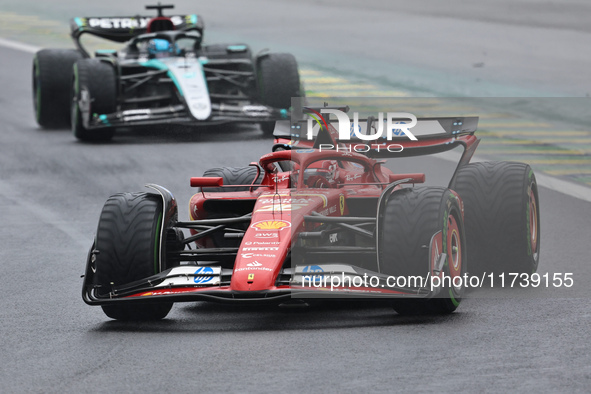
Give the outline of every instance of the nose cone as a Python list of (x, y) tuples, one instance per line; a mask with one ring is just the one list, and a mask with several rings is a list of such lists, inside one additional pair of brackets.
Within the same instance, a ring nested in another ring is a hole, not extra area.
[(278, 219), (270, 219), (253, 222), (247, 231), (241, 244), (240, 250), (237, 256), (231, 281), (231, 289), (239, 291), (258, 291), (268, 289), (274, 286), (278, 275), (282, 267), (291, 245), (291, 224), (289, 220)]
[(238, 291), (258, 291), (273, 288), (281, 271), (287, 255), (291, 249), (292, 237), (296, 234), (296, 230), (302, 227), (304, 222), (304, 216), (316, 211), (327, 209), (327, 198), (326, 194), (315, 192), (296, 192), (287, 190), (276, 193), (264, 193), (258, 199), (253, 211), (252, 221), (244, 236), (235, 262), (233, 275), (231, 281), (231, 289)]

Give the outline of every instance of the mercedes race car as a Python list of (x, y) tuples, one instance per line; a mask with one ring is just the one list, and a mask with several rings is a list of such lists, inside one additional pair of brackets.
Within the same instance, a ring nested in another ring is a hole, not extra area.
[[(109, 197), (101, 213), (95, 240), (89, 251), (83, 285), (83, 299), (89, 305), (100, 305), (108, 317), (124, 320), (151, 320), (165, 318), (174, 302), (199, 301), (289, 304), (317, 298), (357, 298), (373, 301), (387, 299), (399, 314), (451, 314), (458, 306), (466, 289), (465, 276), (506, 272), (535, 273), (539, 261), (540, 239), (538, 190), (535, 176), (528, 164), (512, 162), (469, 162), (480, 140), (474, 135), (478, 117), (418, 119), (416, 128), (424, 130), (414, 141), (406, 138), (380, 139), (369, 144), (369, 149), (358, 149), (359, 140), (342, 141), (332, 123), (324, 123), (313, 142), (301, 137), (299, 124), (277, 122), (274, 150), (244, 168), (212, 168), (189, 182), (199, 190), (189, 201), (190, 221), (179, 221), (176, 200), (167, 188), (149, 183), (150, 192), (120, 193)], [(383, 158), (424, 155), (459, 147), (465, 148), (448, 187), (424, 187), (424, 173), (395, 173), (384, 166)], [(370, 131), (375, 126), (374, 119), (361, 120)]]
[[(233, 122), (256, 122), (268, 134), (272, 133), (275, 120), (287, 118), (291, 97), (302, 96), (297, 62), (291, 54), (263, 52), (253, 56), (246, 44), (225, 44), (203, 45), (204, 24), (200, 16), (194, 15), (163, 16), (161, 11), (173, 5), (146, 6), (159, 12), (157, 17), (80, 17), (71, 19), (71, 34), (77, 50), (42, 49), (35, 56), (33, 66), (33, 94), (36, 119), (39, 125), (45, 128), (60, 127), (70, 124), (74, 135), (81, 140), (108, 140), (112, 138), (117, 127), (157, 125), (209, 125)], [(80, 39), (86, 34), (119, 43), (126, 43), (122, 50), (98, 50), (92, 58)]]

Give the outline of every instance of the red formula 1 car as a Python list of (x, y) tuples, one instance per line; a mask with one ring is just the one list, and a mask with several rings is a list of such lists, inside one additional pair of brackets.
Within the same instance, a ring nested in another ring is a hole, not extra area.
[[(360, 153), (355, 141), (340, 142), (336, 131), (330, 123), (321, 129), (315, 141), (293, 140), (297, 135), (289, 132), (288, 139), (278, 139), (273, 151), (245, 168), (217, 168), (191, 180), (191, 186), (201, 188), (190, 200), (190, 221), (178, 221), (176, 202), (172, 194), (162, 186), (148, 185), (152, 192), (124, 193), (111, 196), (102, 210), (94, 244), (89, 251), (82, 298), (90, 305), (101, 305), (107, 316), (123, 320), (160, 319), (166, 316), (174, 302), (193, 301), (290, 303), (301, 297), (314, 298), (328, 297), (378, 299), (389, 298), (398, 314), (450, 313), (456, 309), (466, 288), (468, 275), (486, 275), (505, 271), (531, 273), (537, 269), (540, 244), (538, 191), (534, 174), (527, 164), (508, 162), (469, 163), (479, 141), (474, 135), (478, 117), (455, 118), (419, 119), (418, 126), (429, 123), (430, 132), (413, 141), (403, 138), (395, 141), (402, 148), (393, 153), (384, 144), (394, 141), (376, 141)], [(421, 155), (445, 151), (463, 145), (464, 151), (449, 187), (421, 187), (425, 174), (396, 174), (383, 166), (383, 157)]]

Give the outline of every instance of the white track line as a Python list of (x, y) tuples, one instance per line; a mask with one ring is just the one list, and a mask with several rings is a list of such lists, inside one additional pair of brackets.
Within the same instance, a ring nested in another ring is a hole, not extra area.
[(541, 173), (535, 173), (536, 179), (539, 185), (562, 193), (591, 203), (591, 188), (560, 179)]
[[(591, 188), (581, 185), (566, 181), (540, 173), (536, 173), (536, 178), (539, 185), (588, 202), (591, 202)], [(2, 38), (0, 38), (0, 46), (35, 54), (40, 48), (35, 46), (14, 41)], [(437, 156), (447, 160), (455, 161), (459, 160), (459, 155), (456, 155), (452, 152), (448, 152), (448, 155), (441, 154)], [(473, 161), (484, 161), (475, 157)]]
[(42, 48), (31, 45), (18, 42), (2, 38), (0, 38), (0, 46), (1, 46), (30, 53), (35, 53)]

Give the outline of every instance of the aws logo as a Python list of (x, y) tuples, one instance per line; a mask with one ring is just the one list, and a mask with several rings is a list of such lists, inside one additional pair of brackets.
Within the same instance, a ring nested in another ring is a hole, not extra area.
[(255, 238), (261, 238), (266, 239), (273, 238), (277, 238), (279, 237), (277, 233), (275, 232), (261, 232), (255, 234)]

